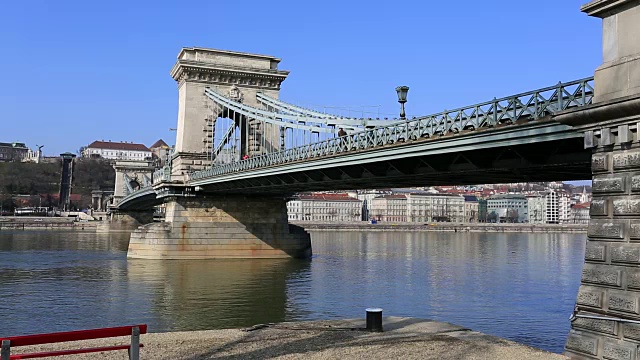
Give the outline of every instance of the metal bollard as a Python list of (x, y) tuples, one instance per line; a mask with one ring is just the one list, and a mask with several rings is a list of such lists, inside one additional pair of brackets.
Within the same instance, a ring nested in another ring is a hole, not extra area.
[(383, 332), (382, 319), (382, 308), (366, 308), (366, 330), (373, 332)]
[(138, 326), (132, 328), (132, 332), (131, 341), (129, 352), (129, 359), (132, 360), (139, 360), (140, 338), (140, 330)]
[(1, 346), (0, 357), (1, 360), (10, 360), (10, 340), (2, 340)]

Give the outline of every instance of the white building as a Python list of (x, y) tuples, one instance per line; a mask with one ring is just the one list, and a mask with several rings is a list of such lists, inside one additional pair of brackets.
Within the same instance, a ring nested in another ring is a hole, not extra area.
[(578, 204), (574, 204), (571, 208), (571, 218), (569, 223), (580, 224), (588, 224), (590, 217), (589, 211), (590, 213), (590, 203), (580, 203)]
[(580, 197), (580, 202), (582, 203), (586, 203), (591, 201), (591, 194), (588, 194), (586, 191), (586, 186), (584, 186), (583, 189), (583, 191)]
[(521, 223), (529, 221), (528, 204), (528, 200), (522, 194), (501, 194), (491, 196), (487, 201), (487, 206), (488, 220), (498, 222), (514, 222)]
[(374, 198), (371, 202), (370, 219), (385, 222), (407, 222), (407, 196), (400, 194), (391, 194), (389, 195), (384, 195)]
[(344, 222), (361, 221), (362, 201), (348, 196), (347, 194), (341, 193), (333, 194), (313, 193), (311, 194), (302, 194), (287, 202), (288, 219), (291, 220), (321, 222)]
[(547, 223), (555, 224), (564, 223), (570, 222), (571, 216), (571, 200), (567, 194), (563, 192), (559, 192), (554, 190), (550, 190), (545, 197), (547, 209)]
[[(436, 194), (424, 192), (409, 192), (405, 193), (397, 193), (375, 197), (371, 202), (370, 218), (380, 221), (413, 222), (419, 223), (436, 222), (465, 222), (465, 201), (464, 196), (448, 194)], [(476, 201), (475, 212), (477, 219), (477, 203)]]
[(550, 190), (545, 197), (546, 206), (547, 210), (547, 214), (546, 223), (552, 224), (556, 224), (560, 222), (559, 217), (559, 209), (558, 194), (556, 191)]
[(573, 204), (569, 195), (565, 193), (561, 193), (558, 198), (559, 204), (558, 209), (559, 207), (559, 217), (560, 223), (569, 223), (572, 218), (572, 212), (571, 208), (572, 204)]
[(537, 197), (531, 197), (527, 198), (528, 202), (528, 207), (529, 223), (536, 224), (542, 224), (546, 223), (547, 219), (547, 215), (546, 213), (547, 209), (547, 205), (545, 197), (539, 196)]
[(460, 195), (444, 194), (408, 193), (407, 196), (407, 221), (412, 222), (465, 222), (465, 202), (464, 197)]
[(113, 160), (137, 160), (141, 161), (152, 158), (152, 154), (151, 150), (142, 144), (129, 143), (125, 142), (98, 141), (94, 141), (83, 150), (82, 157), (89, 158), (101, 158)]
[(371, 206), (373, 199), (382, 195), (388, 194), (388, 191), (372, 190), (366, 190), (358, 193), (356, 197), (363, 202), (362, 205), (362, 220), (367, 221), (371, 219)]
[(40, 147), (38, 150), (34, 150), (30, 149), (29, 150), (26, 156), (23, 160), (23, 162), (40, 163), (40, 162), (42, 158), (42, 152)]

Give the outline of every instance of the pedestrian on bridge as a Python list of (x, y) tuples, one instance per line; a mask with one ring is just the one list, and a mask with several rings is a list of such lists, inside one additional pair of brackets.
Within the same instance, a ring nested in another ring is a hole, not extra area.
[(345, 141), (345, 140), (343, 137), (347, 135), (346, 131), (342, 128), (339, 128), (339, 130), (337, 134), (339, 138), (339, 143), (341, 148), (344, 145)]

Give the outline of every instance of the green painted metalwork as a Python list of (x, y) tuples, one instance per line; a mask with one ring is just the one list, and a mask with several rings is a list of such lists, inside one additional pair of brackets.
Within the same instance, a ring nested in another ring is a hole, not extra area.
[[(249, 171), (260, 168), (323, 157), (340, 155), (356, 151), (370, 150), (401, 142), (406, 143), (416, 140), (466, 131), (471, 131), (503, 125), (513, 125), (520, 121), (533, 121), (566, 109), (588, 105), (593, 101), (593, 78), (591, 77), (533, 91), (514, 95), (466, 107), (417, 118), (344, 136), (251, 158), (237, 162), (213, 167), (209, 169), (189, 174), (189, 180), (197, 180), (236, 172)], [(231, 100), (224, 98), (224, 106), (236, 106), (239, 111), (245, 111), (247, 116), (269, 114), (268, 112), (240, 104), (232, 104)], [(272, 119), (276, 116), (285, 118), (282, 114), (271, 114)]]
[[(513, 127), (515, 131), (520, 126), (570, 108), (585, 106), (591, 104), (593, 97), (593, 78), (586, 78), (553, 86), (431, 115), (404, 120), (381, 121), (368, 119), (347, 119), (302, 108), (269, 97), (263, 94), (258, 94), (258, 101), (280, 112), (273, 112), (252, 107), (232, 100), (210, 89), (205, 89), (205, 94), (219, 105), (254, 119), (282, 127), (307, 131), (331, 133), (335, 130), (331, 126), (341, 126), (352, 129), (359, 128), (358, 132), (318, 142), (290, 148), (236, 162), (212, 167), (205, 170), (187, 174), (188, 185), (204, 184), (217, 178), (229, 179), (229, 175), (246, 176), (241, 173), (258, 174), (275, 166), (295, 163), (299, 165), (311, 160), (335, 161), (331, 158), (352, 154), (365, 154), (369, 152), (376, 152), (390, 145), (409, 146), (419, 140), (430, 138), (438, 138), (448, 134), (465, 132), (470, 135), (477, 130), (499, 127)], [(171, 180), (171, 164), (154, 172), (150, 186), (145, 180), (145, 186), (137, 191), (129, 191), (120, 204), (144, 198), (156, 193), (152, 187)], [(385, 124), (368, 130), (365, 128), (380, 123)], [(367, 161), (375, 161), (375, 156)], [(400, 151), (395, 156), (402, 156)]]
[(251, 171), (239, 171), (198, 179), (191, 178), (189, 182), (190, 186), (202, 186), (237, 181), (243, 179), (254, 179), (277, 174), (280, 175), (304, 172), (317, 169), (341, 168), (351, 166), (366, 166), (370, 164), (407, 158), (442, 155), (448, 153), (457, 153), (469, 151), (488, 151), (492, 149), (516, 146), (524, 141), (528, 143), (547, 143), (560, 140), (582, 139), (582, 134), (567, 125), (548, 121), (501, 128), (494, 131), (475, 135), (471, 133), (464, 136), (451, 137), (444, 141), (434, 141), (412, 142), (395, 146), (386, 146), (367, 151), (354, 151), (341, 155), (339, 160), (334, 157), (319, 157), (302, 161), (295, 161), (276, 166), (268, 166), (256, 168)]
[(261, 93), (257, 93), (257, 100), (261, 103), (276, 110), (281, 114), (283, 113), (295, 116), (303, 117), (306, 121), (320, 123), (330, 126), (354, 129), (358, 127), (371, 127), (386, 126), (400, 122), (396, 119), (386, 120), (366, 118), (347, 118), (338, 116), (331, 114), (323, 113), (286, 103), (274, 98), (269, 97)]

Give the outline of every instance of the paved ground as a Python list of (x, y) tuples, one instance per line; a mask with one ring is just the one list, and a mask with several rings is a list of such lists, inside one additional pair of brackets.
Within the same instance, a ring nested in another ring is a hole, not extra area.
[[(480, 359), (494, 360), (501, 359), (527, 360), (540, 359), (567, 359), (563, 356), (543, 351), (446, 323), (412, 318), (388, 317), (384, 320), (384, 333), (372, 333), (358, 330), (364, 326), (364, 320), (321, 321), (286, 323), (258, 326), (248, 329), (238, 329), (146, 334), (141, 337), (145, 346), (141, 351), (141, 359), (327, 359), (467, 359), (471, 360)], [(98, 346), (122, 344), (127, 338), (59, 344), (20, 349), (17, 353), (27, 350), (47, 350), (69, 348), (76, 346)], [(81, 359), (127, 359), (127, 351), (118, 351), (91, 355), (79, 355), (65, 356), (64, 360)]]

